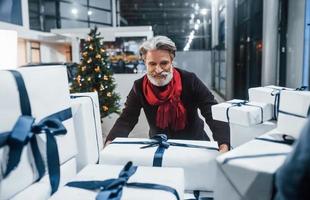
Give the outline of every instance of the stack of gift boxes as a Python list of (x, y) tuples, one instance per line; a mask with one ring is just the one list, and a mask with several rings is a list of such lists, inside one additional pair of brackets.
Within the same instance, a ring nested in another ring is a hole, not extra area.
[(0, 71), (0, 83), (4, 89), (0, 90), (1, 103), (0, 110), (0, 162), (1, 166), (0, 179), (0, 199), (50, 199), (122, 199), (184, 199), (184, 191), (197, 195), (201, 191), (205, 192), (213, 191), (216, 171), (216, 165), (215, 158), (218, 154), (217, 142), (169, 140), (163, 135), (153, 139), (126, 139), (118, 138), (103, 150), (103, 144), (97, 92), (89, 93), (69, 94), (66, 66), (36, 67), (20, 68), (13, 71)]
[[(291, 135), (296, 139), (306, 119), (310, 102), (309, 92), (270, 87), (253, 88), (249, 90), (250, 101), (233, 100), (211, 107), (214, 119), (228, 122), (243, 127), (255, 127), (264, 125), (273, 119), (277, 119), (277, 128), (256, 138), (239, 147), (225, 154), (219, 156), (217, 143), (210, 141), (170, 140), (162, 133), (151, 139), (133, 138), (117, 138), (104, 149), (102, 135), (98, 97), (96, 92), (73, 94), (69, 94), (66, 70), (64, 66), (50, 66), (48, 67), (21, 68), (14, 71), (0, 71), (0, 83), (4, 89), (0, 90), (0, 96), (2, 100), (0, 106), (0, 199), (39, 199), (183, 199), (190, 195), (197, 199), (203, 194), (214, 195), (215, 199), (257, 199), (257, 193), (267, 198), (272, 194), (272, 175), (282, 163), (292, 147), (288, 143), (289, 139), (283, 139), (283, 134)], [(260, 132), (271, 130), (259, 127)]]
[[(271, 199), (274, 192), (274, 175), (277, 170), (283, 163), (286, 157), (292, 150), (292, 144), (297, 139), (309, 116), (310, 106), (310, 91), (304, 91), (300, 88), (296, 89), (278, 87), (274, 86), (266, 86), (266, 87), (249, 88), (249, 101), (234, 100), (213, 106), (212, 110), (213, 118), (219, 120), (250, 127), (264, 123), (268, 120), (272, 119), (276, 120), (276, 128), (270, 131), (265, 132), (227, 153), (216, 158), (218, 167), (214, 193), (215, 199), (223, 200), (226, 199), (238, 200), (245, 199)], [(230, 135), (233, 139), (234, 134)]]

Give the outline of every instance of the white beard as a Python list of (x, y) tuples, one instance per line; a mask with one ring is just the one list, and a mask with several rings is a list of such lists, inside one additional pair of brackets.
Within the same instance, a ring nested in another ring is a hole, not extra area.
[(172, 66), (170, 72), (163, 72), (160, 74), (165, 76), (165, 78), (159, 79), (154, 78), (151, 74), (147, 73), (148, 80), (154, 85), (157, 86), (164, 86), (166, 85), (172, 80), (173, 76), (173, 71)]

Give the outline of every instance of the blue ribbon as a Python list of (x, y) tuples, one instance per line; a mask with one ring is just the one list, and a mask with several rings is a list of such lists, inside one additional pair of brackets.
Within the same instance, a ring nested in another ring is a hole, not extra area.
[[(254, 139), (258, 140), (275, 143), (290, 145), (290, 146), (294, 144), (295, 138), (289, 135), (283, 134), (271, 134), (270, 136), (274, 139), (258, 137)], [(287, 153), (269, 153), (267, 154), (263, 154), (249, 155), (245, 155), (241, 156), (231, 157), (224, 159), (223, 164), (225, 164), (230, 161), (232, 160), (241, 159), (252, 158), (265, 157), (280, 156), (289, 154)]]
[(133, 142), (127, 141), (129, 142), (125, 141), (116, 142), (118, 141), (113, 141), (112, 144), (146, 144), (146, 146), (140, 147), (142, 149), (156, 147), (158, 147), (154, 155), (153, 160), (153, 166), (160, 167), (162, 166), (162, 162), (164, 153), (166, 149), (167, 149), (171, 146), (185, 147), (188, 148), (199, 148), (218, 151), (218, 148), (201, 146), (197, 145), (187, 144), (178, 143), (174, 142), (168, 142), (168, 140), (167, 135), (163, 134), (158, 134), (150, 138), (154, 141), (136, 141), (138, 142), (131, 141)]
[(271, 92), (271, 96), (275, 96), (274, 100), (274, 104), (273, 119), (276, 120), (278, 119), (279, 108), (280, 102), (280, 95), (282, 90), (286, 90), (283, 88), (284, 89), (271, 88), (274, 90)]
[(45, 134), (47, 139), (46, 143), (46, 147), (47, 161), (50, 184), (52, 189), (51, 193), (52, 193), (56, 192), (59, 186), (60, 178), (60, 165), (58, 149), (57, 145), (56, 138), (55, 136), (60, 135), (64, 135), (68, 132), (62, 123), (61, 122), (71, 118), (72, 116), (71, 107), (66, 109), (58, 112), (46, 117), (39, 122), (38, 124), (33, 126), (32, 131), (36, 134)]
[(223, 165), (228, 163), (229, 161), (239, 159), (247, 159), (252, 158), (267, 157), (279, 156), (288, 155), (288, 153), (270, 153), (266, 154), (262, 154), (250, 155), (245, 155), (241, 156), (231, 157), (224, 159), (223, 164)]
[(131, 182), (133, 183), (128, 183), (129, 178), (136, 172), (137, 168), (137, 167), (132, 165), (132, 162), (128, 162), (125, 166), (121, 171), (118, 177), (118, 178), (113, 179), (109, 179), (102, 181), (80, 181), (70, 182), (65, 185), (67, 186), (80, 188), (88, 190), (100, 190), (99, 194), (96, 196), (96, 200), (120, 200), (122, 196), (123, 188), (123, 187), (138, 188), (146, 189), (159, 190), (166, 191), (171, 193), (175, 196), (177, 200), (181, 200), (177, 192), (174, 188), (167, 186), (159, 184), (141, 183)]
[[(279, 112), (280, 100), (280, 95), (282, 90), (287, 90), (284, 88), (280, 88), (282, 89), (271, 87), (267, 87), (273, 89), (272, 93), (271, 91), (271, 96), (275, 96), (274, 102), (274, 106), (273, 119), (276, 120), (278, 119), (278, 115), (280, 111)], [(295, 91), (303, 91), (307, 89), (307, 86), (302, 86), (300, 87), (295, 89)]]
[(229, 103), (233, 105), (231, 106), (226, 109), (226, 113), (227, 121), (230, 122), (229, 111), (230, 109), (234, 107), (249, 106), (256, 107), (260, 109), (261, 113), (261, 122), (259, 123), (263, 123), (263, 108), (260, 106), (248, 104), (248, 101), (246, 100), (238, 102), (227, 102), (225, 103)]
[(301, 87), (294, 89), (297, 91), (304, 91), (309, 87), (305, 86), (301, 86)]
[(270, 142), (283, 144), (292, 145), (294, 144), (292, 143), (294, 143), (296, 139), (292, 136), (285, 134), (271, 134), (269, 136), (273, 138), (271, 139), (269, 138), (257, 137), (254, 139), (259, 140)]
[(72, 117), (71, 108), (66, 109), (48, 116), (41, 120), (35, 125), (35, 120), (31, 115), (31, 107), (27, 91), (21, 74), (17, 71), (10, 70), (15, 79), (18, 88), (22, 115), (18, 119), (14, 126), (12, 131), (3, 133), (0, 134), (0, 148), (8, 144), (9, 150), (8, 157), (9, 157), (6, 169), (4, 173), (4, 178), (8, 176), (12, 170), (16, 168), (20, 161), (22, 151), (25, 146), (30, 143), (32, 152), (39, 177), (36, 181), (39, 181), (45, 173), (45, 167), (43, 159), (40, 153), (36, 137), (35, 134), (46, 134), (47, 140), (47, 161), (51, 187), (53, 194), (58, 189), (60, 176), (60, 170), (58, 150), (55, 135), (66, 134), (66, 130), (62, 123), (64, 121)]

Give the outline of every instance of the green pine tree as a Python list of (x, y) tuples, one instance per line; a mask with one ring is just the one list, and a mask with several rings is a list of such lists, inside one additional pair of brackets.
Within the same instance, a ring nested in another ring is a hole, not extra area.
[(99, 37), (100, 33), (97, 33), (97, 27), (96, 27), (90, 31), (89, 36), (85, 41), (82, 47), (81, 53), (82, 57), (81, 62), (78, 66), (78, 68), (76, 76), (73, 80), (71, 87), (71, 92), (90, 92), (97, 91), (99, 97), (100, 111), (102, 118), (107, 116), (112, 113), (120, 113), (120, 107), (119, 102), (120, 98), (118, 94), (116, 94), (114, 90), (116, 86), (115, 81), (113, 77), (113, 73), (110, 68), (108, 61), (108, 57), (104, 48), (103, 49), (102, 37)]

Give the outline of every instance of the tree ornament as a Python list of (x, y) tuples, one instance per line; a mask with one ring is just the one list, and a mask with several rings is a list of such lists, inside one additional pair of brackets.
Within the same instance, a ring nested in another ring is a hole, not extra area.
[[(96, 66), (95, 70), (96, 72), (100, 72), (100, 67), (98, 66)], [(99, 78), (100, 78), (100, 77), (99, 76)]]
[(100, 59), (101, 59), (101, 55), (100, 54), (96, 54), (95, 58)]
[(103, 108), (104, 111), (108, 111), (109, 108), (108, 107), (104, 105)]

